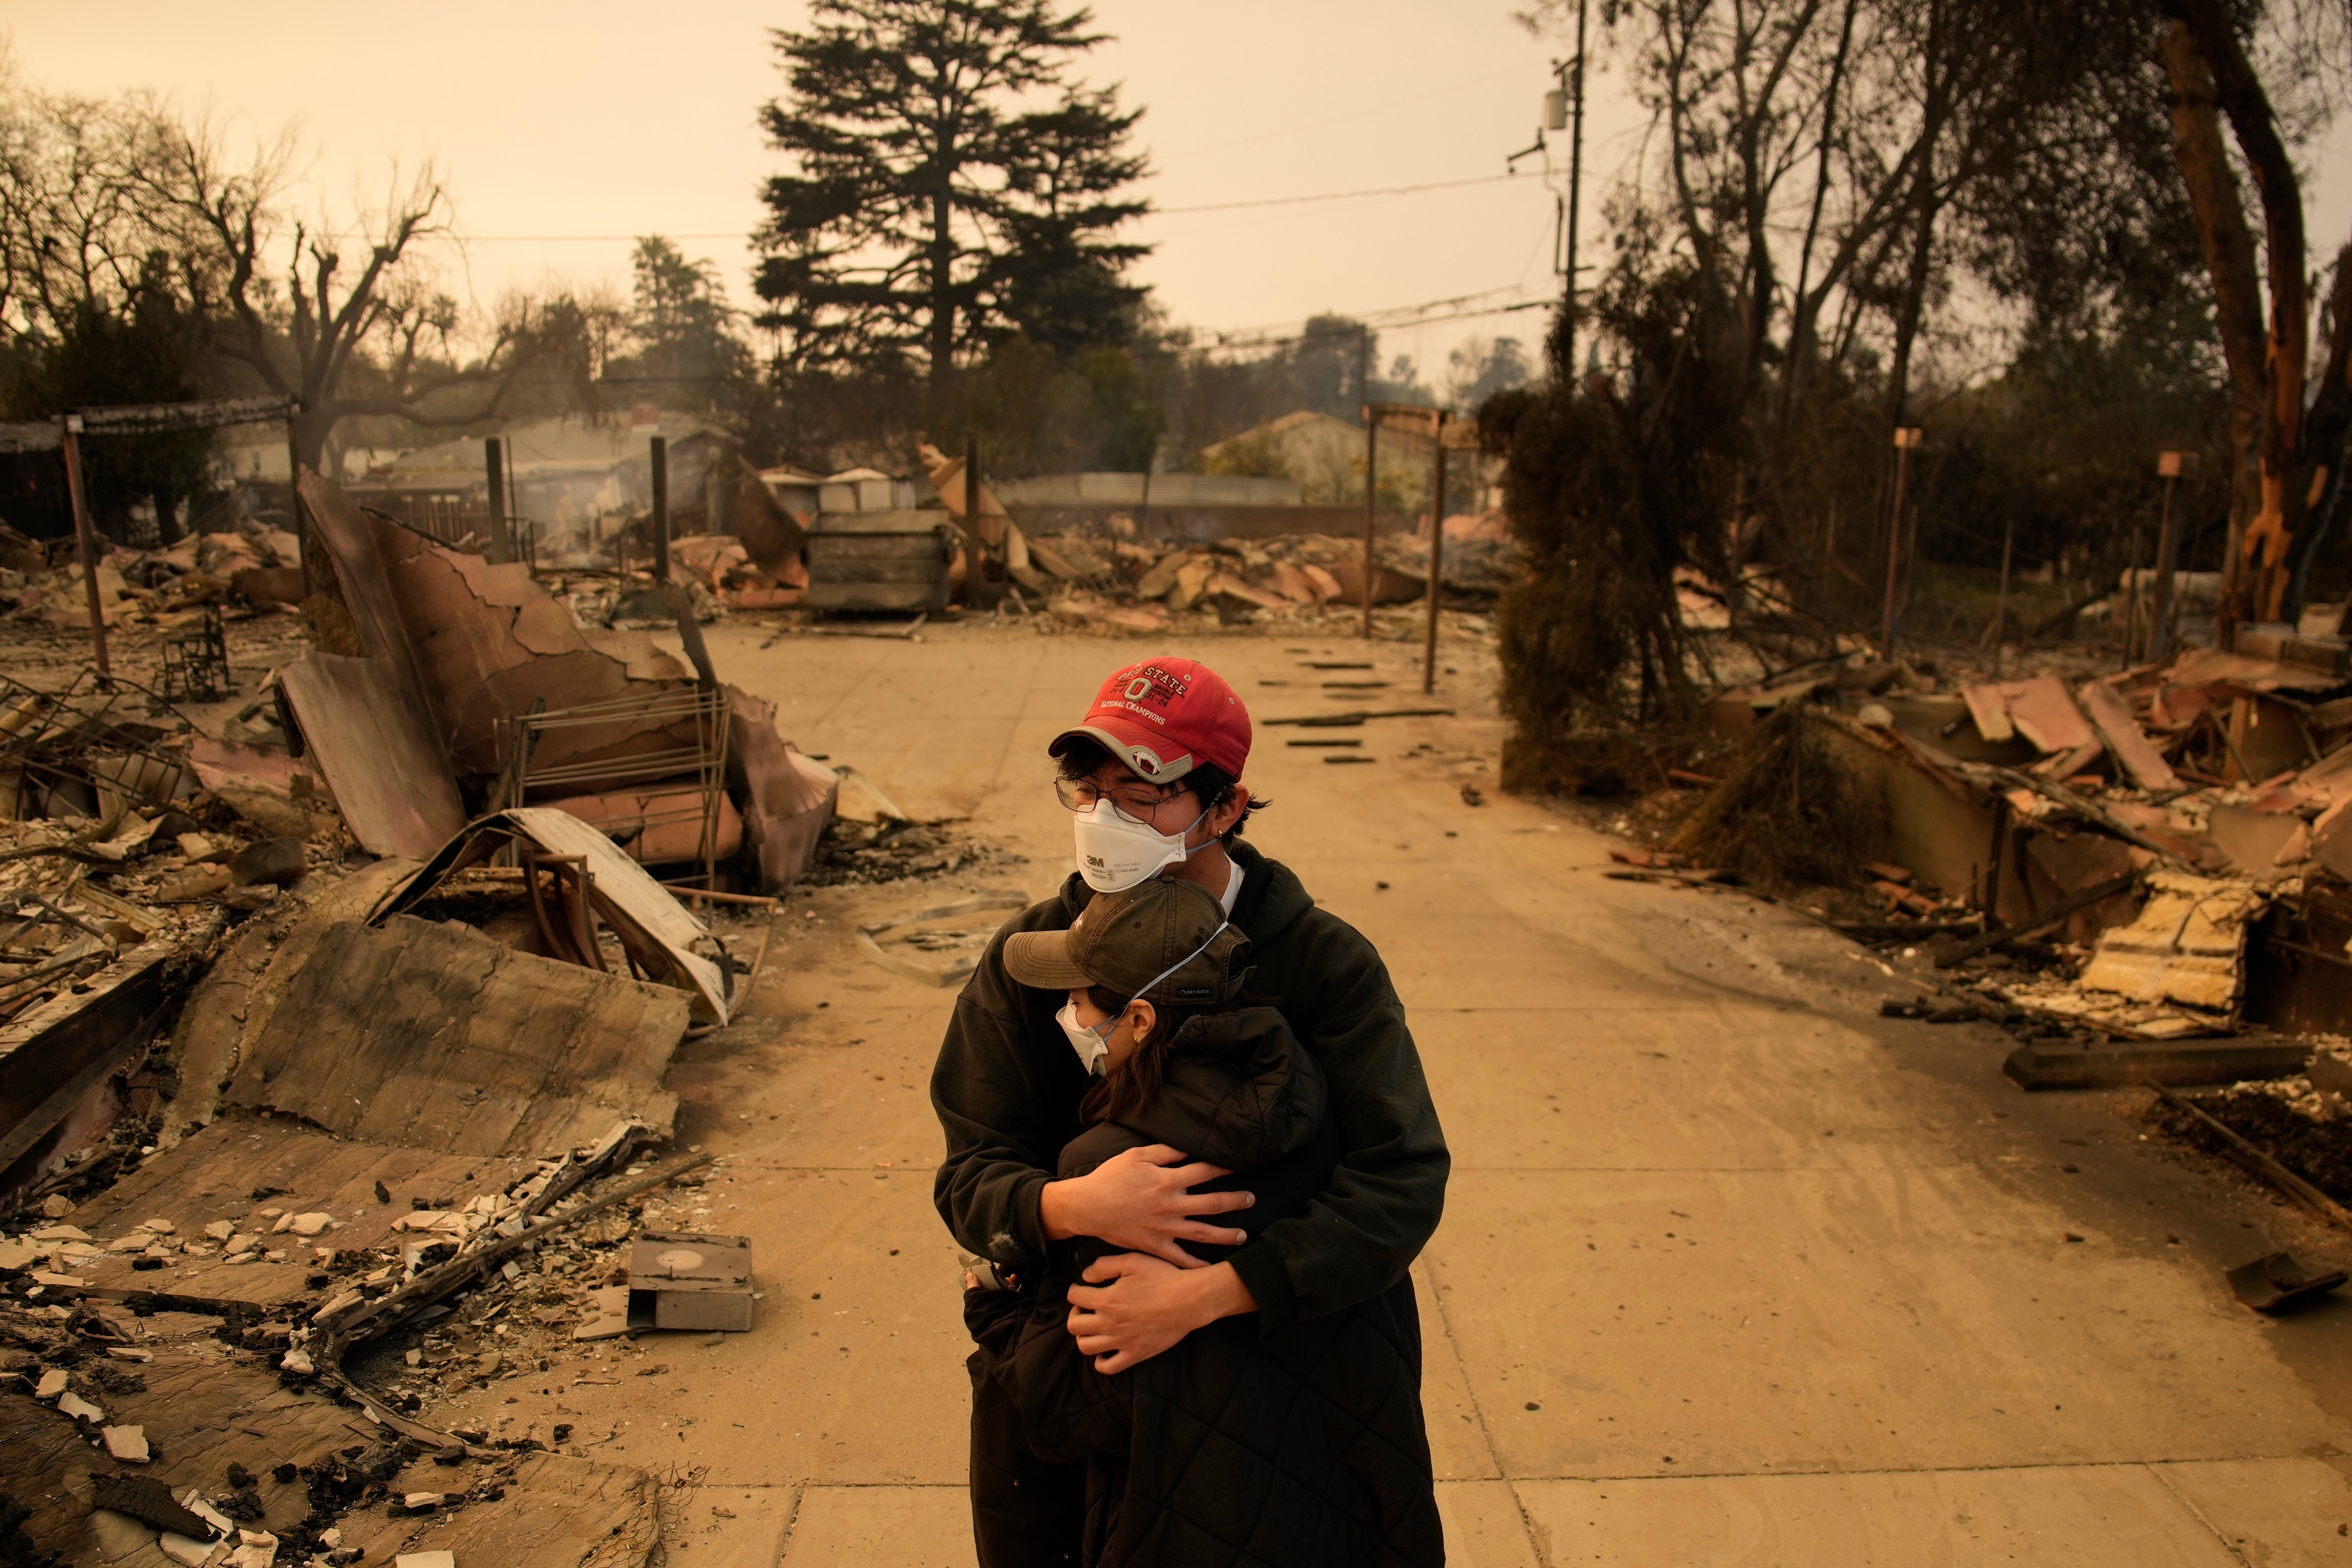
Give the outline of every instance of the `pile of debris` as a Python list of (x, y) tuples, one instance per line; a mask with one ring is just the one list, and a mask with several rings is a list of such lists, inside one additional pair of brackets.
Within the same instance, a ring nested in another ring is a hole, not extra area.
[[(255, 520), (244, 520), (236, 531), (194, 535), (168, 548), (147, 550), (112, 545), (94, 568), (101, 616), (108, 626), (145, 625), (166, 629), (190, 625), (204, 606), (235, 601), (259, 608), (299, 605), (305, 594), (295, 535)], [(0, 597), (16, 617), (63, 627), (84, 627), (89, 622), (89, 593), (70, 539), (48, 546), (0, 526)]]
[[(742, 1238), (709, 1235), (709, 1205), (693, 1201), (708, 1155), (655, 1171), (628, 1161), (671, 1138), (679, 1101), (663, 1082), (680, 1043), (734, 1017), (765, 962), (772, 897), (824, 855), (826, 876), (942, 870), (985, 847), (915, 822), (851, 772), (851, 821), (828, 841), (844, 778), (781, 739), (768, 706), (716, 679), (684, 595), (665, 598), (688, 655), (681, 664), (640, 632), (584, 626), (521, 565), (500, 566), (357, 509), (333, 486), (306, 474), (300, 492), (320, 544), (303, 611), (311, 643), (213, 735), (131, 682), (89, 670), (56, 691), (0, 679), (0, 1189), (17, 1218), (0, 1237), (0, 1531), (108, 1562), (147, 1549), (203, 1568), (280, 1563), (642, 1563), (659, 1542), (653, 1477), (593, 1458), (562, 1429), (520, 1436), (427, 1424), (432, 1405), (615, 1334), (749, 1329), (757, 1293)], [(736, 924), (697, 917), (676, 886), (711, 907), (754, 916)]]
[[(1724, 697), (1717, 720), (1735, 730), (1787, 709), (1835, 762), (1868, 829), (1889, 910), (1925, 920), (1972, 912), (1986, 929), (1966, 955), (1943, 954), (1945, 968), (1977, 965), (1994, 946), (2047, 935), (2079, 954), (2058, 971), (1979, 980), (1986, 995), (2039, 1016), (2120, 1038), (2161, 1039), (2233, 1033), (2247, 1024), (2298, 1030), (2352, 1028), (2352, 675), (2201, 648), (2170, 662), (2069, 684), (2052, 674), (1936, 691), (1934, 679), (1861, 657)], [(1713, 802), (1718, 820), (1738, 803)]]
[[(1131, 515), (1113, 512), (1098, 524), (1047, 536), (1027, 535), (982, 481), (972, 505), (967, 502), (962, 462), (924, 444), (917, 452), (961, 543), (950, 575), (970, 602), (976, 584), (1000, 578), (1004, 604), (1016, 613), (1038, 614), (1062, 625), (1139, 634), (1166, 630), (1182, 615), (1213, 617), (1220, 626), (1285, 624), (1362, 605), (1366, 568), (1362, 540), (1315, 533), (1172, 544), (1144, 542)], [(1443, 572), (1446, 603), (1456, 607), (1485, 608), (1520, 569), (1520, 558), (1499, 513), (1446, 519)], [(1374, 605), (1400, 605), (1427, 598), (1429, 540), (1386, 532), (1376, 541), (1371, 595)]]

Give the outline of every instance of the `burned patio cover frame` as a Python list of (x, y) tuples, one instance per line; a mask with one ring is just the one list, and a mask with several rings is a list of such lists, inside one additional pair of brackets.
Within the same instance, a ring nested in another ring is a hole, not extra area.
[[(299, 488), (299, 466), (294, 452), (291, 423), (302, 407), (298, 400), (264, 395), (243, 398), (155, 405), (115, 405), (68, 411), (49, 420), (0, 425), (0, 453), (28, 453), (60, 449), (67, 474), (78, 552), (87, 592), (95, 663), (101, 679), (110, 675), (102, 614), (95, 576), (100, 552), (86, 501), (79, 452), (79, 437), (162, 434), (273, 420), (288, 422), (290, 490), (298, 543), (306, 537)], [(301, 547), (307, 574), (310, 551)]]

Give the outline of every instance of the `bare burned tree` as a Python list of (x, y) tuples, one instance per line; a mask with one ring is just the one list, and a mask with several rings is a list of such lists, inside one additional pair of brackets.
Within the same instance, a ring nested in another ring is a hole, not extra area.
[(201, 302), (221, 319), (218, 352), (243, 365), (261, 385), (300, 403), (292, 435), (299, 461), (319, 468), (335, 425), (352, 415), (394, 415), (426, 426), (458, 426), (493, 416), (551, 338), (548, 308), (513, 301), (492, 322), (487, 345), (470, 358), (461, 352), (459, 310), (452, 298), (433, 289), (419, 262), (421, 252), (448, 235), (446, 189), (430, 166), (405, 179), (394, 174), (380, 205), (358, 216), (357, 256), (347, 259), (344, 243), (323, 225), (289, 218), (285, 212), (290, 148), (284, 140), (265, 145), (241, 164), (231, 157), (219, 127), (202, 123), (164, 132), (162, 158), (149, 176), (149, 195), (187, 235), (192, 284)]

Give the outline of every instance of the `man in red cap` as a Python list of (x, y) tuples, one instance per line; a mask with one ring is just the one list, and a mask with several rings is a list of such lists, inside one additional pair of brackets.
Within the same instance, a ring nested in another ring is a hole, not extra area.
[[(1129, 666), (1107, 679), (1083, 719), (1051, 742), (1058, 797), (1073, 816), (1076, 874), (999, 932), (959, 999), (934, 1071), (931, 1094), (947, 1138), (934, 1199), (957, 1240), (1013, 1279), (1038, 1268), (1053, 1242), (1090, 1236), (1129, 1249), (1097, 1265), (1072, 1292), (1071, 1331), (1084, 1352), (1130, 1366), (1222, 1318), (1255, 1312), (1263, 1334), (1312, 1332), (1317, 1321), (1347, 1313), (1406, 1346), (1418, 1371), (1418, 1325), (1408, 1268), (1439, 1221), (1450, 1159), (1403, 1012), (1377, 952), (1364, 936), (1315, 903), (1294, 873), (1241, 841), (1248, 817), (1263, 806), (1242, 783), (1252, 734), (1248, 711), (1227, 682), (1196, 660), (1160, 657)], [(1134, 1150), (1075, 1180), (1053, 1180), (1057, 1152), (1082, 1129), (1077, 1105), (1090, 1084), (1087, 1050), (1055, 1020), (1066, 996), (1013, 982), (1001, 956), (1008, 934), (1067, 928), (1097, 892), (1120, 891), (1155, 875), (1192, 881), (1214, 896), (1251, 943), (1256, 973), (1249, 989), (1276, 1005), (1326, 1073), (1344, 1153), (1329, 1185), (1299, 1215), (1271, 1224), (1255, 1242), (1216, 1218), (1252, 1203), (1247, 1193), (1190, 1193), (1226, 1173), (1165, 1145)], [(1079, 1562), (1087, 1501), (1085, 1468), (1038, 1459), (979, 1350), (973, 1353), (972, 1501), (981, 1568)], [(1238, 1247), (1230, 1258), (1206, 1267), (1187, 1247)]]

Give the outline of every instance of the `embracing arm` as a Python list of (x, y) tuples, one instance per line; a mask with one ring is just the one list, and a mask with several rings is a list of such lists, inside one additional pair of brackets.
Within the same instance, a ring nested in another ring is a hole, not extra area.
[(1022, 1021), (985, 1005), (969, 992), (956, 1005), (932, 1079), (932, 1097), (948, 1144), (935, 1184), (935, 1202), (950, 1230), (966, 1247), (1016, 1270), (1043, 1260), (1048, 1242), (1087, 1235), (1190, 1268), (1199, 1265), (1182, 1243), (1239, 1245), (1244, 1234), (1200, 1217), (1249, 1206), (1247, 1192), (1187, 1195), (1188, 1188), (1230, 1173), (1162, 1144), (1125, 1151), (1080, 1178), (1054, 1182), (1048, 1173), (1062, 1142), (1076, 1131), (1071, 1112), (1085, 1084), (1084, 1074), (1057, 1036), (1044, 1051), (1023, 1042)]

